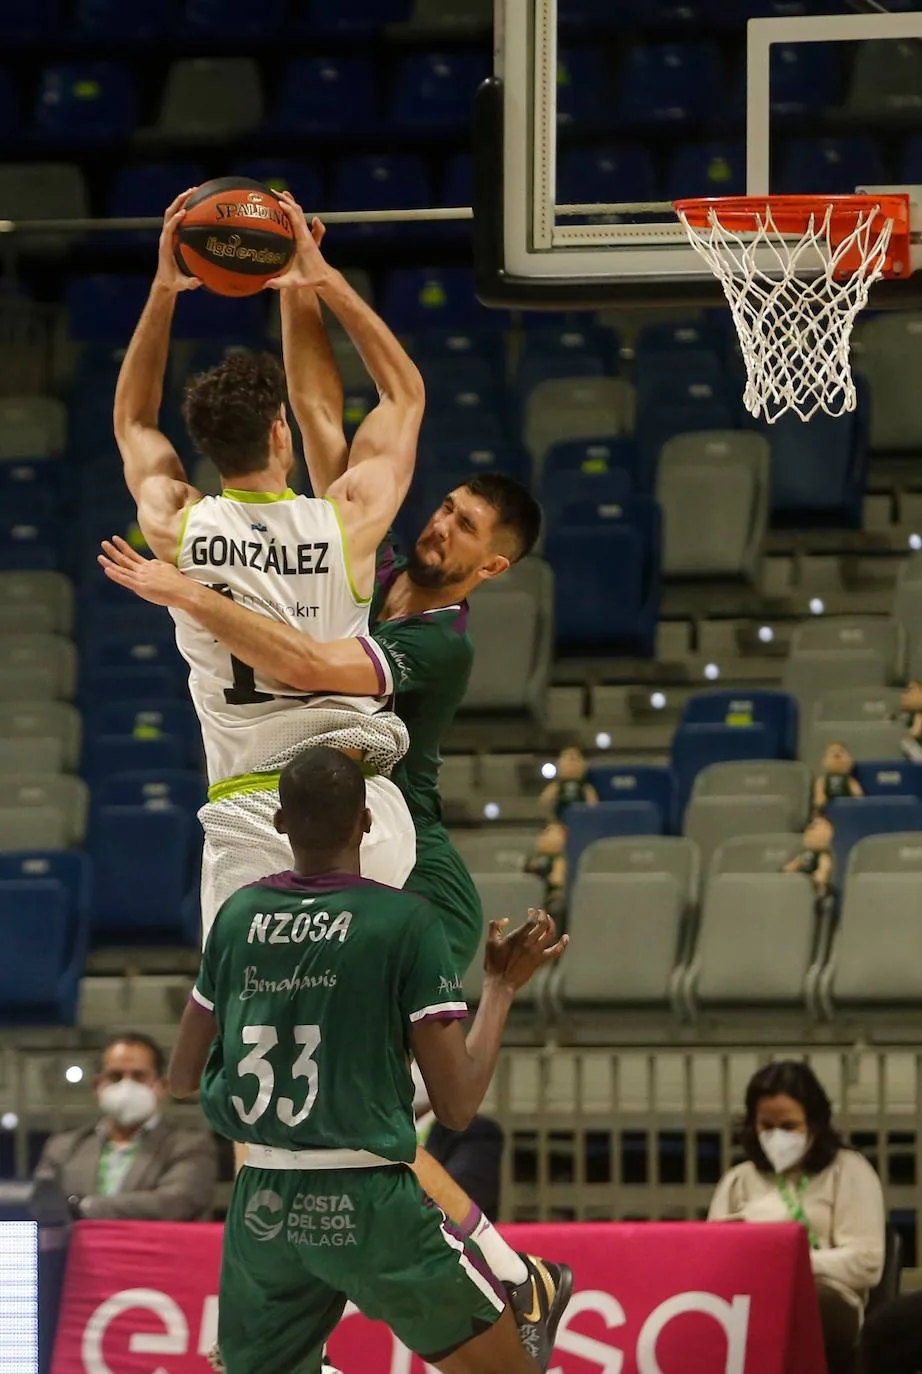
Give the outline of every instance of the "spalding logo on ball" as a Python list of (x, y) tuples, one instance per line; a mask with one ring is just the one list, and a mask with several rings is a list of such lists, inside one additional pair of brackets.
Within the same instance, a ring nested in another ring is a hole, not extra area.
[(293, 232), (289, 218), (276, 193), (269, 188), (253, 180), (229, 177), (211, 180), (198, 188), (185, 204), (186, 213), (176, 234), (175, 258), (183, 274), (197, 278), (211, 291), (224, 296), (252, 296), (287, 268), (294, 251)]

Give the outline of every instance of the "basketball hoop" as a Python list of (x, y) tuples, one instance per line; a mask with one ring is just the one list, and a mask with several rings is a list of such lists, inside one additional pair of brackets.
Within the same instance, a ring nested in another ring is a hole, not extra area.
[(743, 400), (748, 411), (772, 423), (789, 410), (808, 420), (820, 410), (835, 416), (856, 409), (857, 398), (849, 360), (850, 335), (858, 313), (867, 304), (869, 288), (878, 278), (910, 275), (910, 196), (899, 194), (830, 197), (775, 196), (687, 199), (674, 204), (692, 245), (720, 281), (732, 313), (748, 375)]

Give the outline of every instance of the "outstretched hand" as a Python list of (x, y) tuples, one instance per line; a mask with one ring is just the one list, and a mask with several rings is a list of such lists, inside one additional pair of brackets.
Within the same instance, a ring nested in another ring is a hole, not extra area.
[(189, 579), (174, 566), (156, 559), (148, 559), (139, 554), (122, 537), (115, 535), (112, 540), (102, 540), (102, 553), (96, 558), (108, 578), (131, 591), (141, 598), (155, 605), (178, 608), (183, 605), (189, 590)]
[(305, 213), (288, 190), (279, 196), (280, 204), (290, 218), (294, 238), (295, 252), (287, 269), (266, 283), (267, 287), (275, 290), (316, 287), (331, 270), (319, 250), (326, 231), (321, 221), (314, 216), (309, 227)]
[(484, 965), (486, 977), (500, 981), (515, 993), (524, 987), (541, 967), (561, 958), (569, 943), (569, 936), (565, 934), (556, 940), (556, 926), (554, 920), (543, 910), (529, 909), (528, 921), (507, 935), (505, 929), (509, 920), (491, 921), (485, 950)]
[(156, 280), (162, 285), (175, 292), (192, 290), (201, 286), (201, 281), (193, 276), (187, 276), (180, 269), (175, 259), (176, 233), (184, 217), (186, 203), (196, 188), (192, 187), (182, 192), (166, 210), (159, 242)]

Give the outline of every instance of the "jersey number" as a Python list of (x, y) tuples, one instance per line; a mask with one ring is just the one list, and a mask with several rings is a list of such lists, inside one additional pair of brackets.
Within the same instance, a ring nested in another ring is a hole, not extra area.
[[(267, 702), (274, 699), (272, 694), (257, 691), (255, 683), (255, 669), (231, 654), (230, 659), (233, 678), (233, 687), (224, 689), (225, 703), (233, 705), (246, 705)], [(217, 584), (212, 588), (233, 602), (233, 592), (227, 584)]]
[[(260, 1119), (268, 1109), (275, 1089), (275, 1072), (266, 1057), (278, 1044), (279, 1039), (276, 1027), (265, 1025), (253, 1025), (242, 1028), (242, 1043), (254, 1046), (239, 1062), (237, 1072), (239, 1077), (255, 1076), (258, 1081), (258, 1089), (253, 1103), (248, 1109), (240, 1096), (231, 1097), (232, 1103), (243, 1125), (252, 1125)], [(280, 1097), (276, 1103), (276, 1115), (285, 1126), (296, 1127), (306, 1120), (316, 1102), (319, 1076), (318, 1066), (312, 1056), (320, 1044), (321, 1034), (319, 1025), (295, 1025), (293, 1029), (294, 1043), (301, 1047), (291, 1066), (291, 1079), (306, 1078), (307, 1086), (304, 1101), (296, 1111), (294, 1098)]]

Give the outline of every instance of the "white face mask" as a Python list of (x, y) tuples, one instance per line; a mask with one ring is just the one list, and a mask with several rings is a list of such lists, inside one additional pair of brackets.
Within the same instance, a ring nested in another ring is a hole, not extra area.
[(140, 1125), (153, 1116), (160, 1104), (155, 1092), (149, 1085), (137, 1082), (129, 1078), (124, 1078), (116, 1082), (105, 1086), (98, 1092), (98, 1104), (104, 1115), (112, 1119), (120, 1126), (125, 1128)]
[(759, 1133), (758, 1138), (761, 1149), (776, 1173), (783, 1174), (800, 1162), (806, 1153), (808, 1146), (808, 1136), (802, 1132), (778, 1128)]

